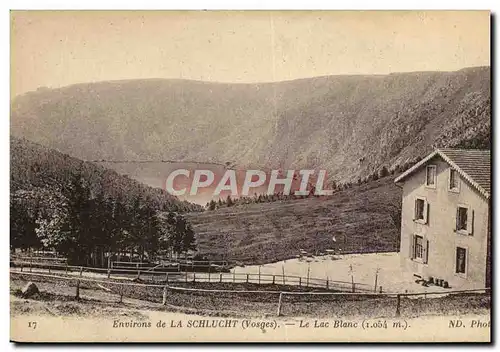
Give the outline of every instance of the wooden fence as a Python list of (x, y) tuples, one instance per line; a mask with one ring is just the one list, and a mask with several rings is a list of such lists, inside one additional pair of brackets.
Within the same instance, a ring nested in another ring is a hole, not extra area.
[[(61, 282), (75, 289), (75, 299), (81, 298), (81, 288), (84, 283), (87, 289), (102, 290), (116, 297), (114, 302), (123, 302), (123, 296), (138, 299), (144, 299), (164, 305), (177, 306), (190, 309), (210, 307), (214, 310), (224, 310), (239, 311), (243, 313), (250, 313), (255, 310), (266, 314), (294, 316), (329, 314), (328, 308), (336, 316), (348, 315), (354, 313), (364, 315), (378, 315), (388, 317), (397, 317), (419, 313), (426, 314), (430, 312), (442, 314), (447, 309), (456, 314), (471, 308), (470, 303), (474, 300), (473, 309), (482, 305), (488, 309), (491, 302), (491, 289), (472, 289), (468, 290), (413, 293), (321, 292), (302, 292), (277, 290), (235, 290), (190, 288), (177, 286), (169, 284), (148, 284), (100, 279), (94, 279), (86, 277), (68, 277), (57, 275), (50, 275), (39, 273), (11, 272), (11, 277), (26, 280), (48, 282)], [(439, 296), (438, 300), (428, 299)]]
[(354, 282), (347, 282), (320, 278), (295, 276), (291, 275), (276, 275), (257, 273), (210, 273), (185, 272), (176, 271), (172, 272), (162, 270), (162, 268), (150, 269), (139, 268), (135, 269), (100, 268), (79, 266), (72, 266), (65, 264), (60, 264), (37, 266), (30, 262), (18, 262), (18, 267), (10, 269), (14, 271), (31, 273), (36, 272), (42, 273), (46, 272), (50, 273), (63, 273), (70, 276), (88, 277), (94, 275), (110, 278), (128, 278), (141, 279), (145, 281), (168, 283), (172, 282), (213, 283), (217, 282), (222, 283), (247, 283), (263, 285), (287, 285), (310, 288), (315, 288), (329, 290), (357, 292), (381, 292), (382, 288)]

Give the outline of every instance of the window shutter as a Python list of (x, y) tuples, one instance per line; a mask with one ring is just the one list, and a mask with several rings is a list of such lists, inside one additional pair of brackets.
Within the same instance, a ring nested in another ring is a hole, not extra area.
[(428, 262), (428, 256), (429, 242), (430, 241), (426, 240), (424, 245), (423, 248), (423, 260), (424, 264), (427, 264)]
[(409, 240), (410, 238), (409, 253), (409, 257), (410, 259), (414, 259), (414, 250), (415, 238), (413, 234), (411, 234)]
[(473, 235), (474, 223), (474, 212), (469, 206), (468, 211), (467, 228), (467, 232), (469, 235)]
[(459, 227), (459, 207), (457, 207), (456, 212), (456, 218), (455, 231), (458, 231)]
[(429, 212), (429, 204), (426, 200), (424, 203), (424, 223), (427, 224), (428, 224)]
[(415, 199), (414, 204), (414, 213), (413, 220), (416, 220), (417, 218), (417, 199)]
[(469, 255), (469, 250), (467, 246), (465, 253), (465, 273), (464, 273), (467, 278), (467, 276), (469, 265), (469, 259), (468, 261)]

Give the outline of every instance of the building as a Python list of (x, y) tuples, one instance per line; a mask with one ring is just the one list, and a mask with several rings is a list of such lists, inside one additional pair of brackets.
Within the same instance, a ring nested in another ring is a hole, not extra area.
[(396, 184), (400, 185), (403, 191), (401, 225), (401, 235), (400, 250), (401, 264), (404, 270), (426, 279), (432, 278), (447, 281), (452, 288), (458, 289), (490, 287), (491, 276), (490, 159), (490, 150), (440, 149), (436, 150), (395, 179)]

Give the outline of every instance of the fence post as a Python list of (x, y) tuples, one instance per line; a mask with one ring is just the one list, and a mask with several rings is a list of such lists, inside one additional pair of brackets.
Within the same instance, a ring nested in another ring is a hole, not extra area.
[(123, 301), (123, 285), (118, 286), (120, 287), (120, 294), (119, 303), (122, 303)]
[(273, 279), (272, 283), (274, 286), (275, 282), (275, 275), (273, 275)]
[(141, 272), (139, 269), (137, 276), (138, 280), (140, 278)]
[(233, 284), (235, 281), (235, 271), (233, 271)]
[(68, 273), (68, 264), (66, 260), (66, 269), (65, 267), (66, 271), (65, 269), (66, 273)]
[(163, 294), (162, 305), (166, 305), (167, 299), (167, 285), (165, 285), (163, 290)]
[(283, 293), (281, 292), (279, 296), (279, 299), (277, 311), (277, 316), (281, 316), (281, 311), (282, 301), (282, 297)]
[(110, 278), (111, 272), (110, 268), (108, 268), (107, 273), (107, 277)]
[(48, 268), (49, 275), (51, 272), (51, 266), (49, 263)]
[(310, 273), (310, 262), (308, 266), (307, 276), (307, 280), (306, 287), (310, 286), (309, 285)]
[(188, 273), (186, 270), (185, 275), (185, 282), (188, 282)]
[(326, 283), (326, 289), (329, 290), (329, 279), (327, 276)]
[(77, 280), (76, 288), (75, 299), (78, 300), (80, 299), (80, 280)]
[(352, 287), (352, 292), (355, 293), (355, 287), (356, 283), (353, 282)]
[(378, 269), (377, 269), (375, 274), (375, 278), (374, 291), (376, 294), (377, 289), (378, 273)]
[(23, 271), (23, 262), (21, 262), (21, 269), (20, 267), (22, 273)]
[(168, 285), (169, 281), (169, 274), (167, 271), (166, 276), (166, 282)]
[(301, 277), (299, 277), (299, 287), (301, 287)]
[(80, 278), (83, 274), (83, 268), (81, 265), (80, 270)]
[(379, 286), (379, 293), (382, 293), (382, 286)]
[(30, 272), (32, 272), (32, 266), (33, 260), (32, 256), (30, 256)]
[(250, 282), (249, 281), (249, 274), (246, 274), (246, 283)]
[(222, 274), (221, 272), (219, 276), (221, 276), (219, 278), (219, 282), (222, 283)]
[(397, 294), (397, 302), (395, 315), (396, 317), (400, 317), (400, 294)]
[(197, 282), (196, 281), (196, 277), (195, 274), (197, 273), (193, 272), (193, 283)]

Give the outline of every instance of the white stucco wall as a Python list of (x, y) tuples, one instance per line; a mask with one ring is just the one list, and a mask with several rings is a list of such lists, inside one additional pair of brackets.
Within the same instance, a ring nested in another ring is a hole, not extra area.
[[(428, 188), (425, 184), (426, 170), (425, 166), (405, 179), (403, 186), (401, 241), (401, 266), (410, 273), (420, 274), (426, 277), (430, 276), (447, 280), (453, 289), (478, 288), (485, 288), (486, 276), (487, 236), (488, 230), (488, 201), (464, 179), (460, 177), (460, 190), (458, 194), (448, 190), (449, 178), (449, 165), (437, 155), (426, 165), (436, 165), (436, 189)], [(459, 204), (467, 205), (474, 211), (473, 228), (473, 235), (463, 235), (455, 232), (456, 220), (456, 209)], [(412, 234), (420, 235), (429, 241), (428, 260), (427, 264), (422, 264), (410, 258), (410, 240)], [(414, 206), (416, 197), (425, 197), (429, 204), (428, 224), (421, 224), (414, 221)], [(456, 253), (456, 246), (468, 249), (466, 276), (455, 273)]]

